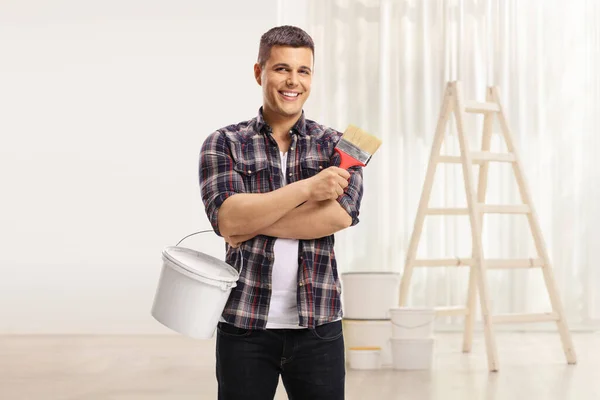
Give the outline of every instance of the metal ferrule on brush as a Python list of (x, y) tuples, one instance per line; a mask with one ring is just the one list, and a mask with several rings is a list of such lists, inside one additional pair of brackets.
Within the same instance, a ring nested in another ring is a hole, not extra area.
[(370, 160), (371, 156), (368, 152), (362, 151), (362, 150), (346, 140), (342, 139), (337, 143), (336, 147), (340, 150), (362, 163), (366, 166)]

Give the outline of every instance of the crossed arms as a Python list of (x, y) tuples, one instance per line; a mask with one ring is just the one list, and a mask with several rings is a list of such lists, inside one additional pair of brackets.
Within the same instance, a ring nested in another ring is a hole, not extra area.
[(202, 197), (210, 221), (216, 233), (226, 238), (229, 243), (234, 246), (258, 235), (295, 239), (315, 239), (330, 235), (357, 223), (358, 210), (362, 194), (362, 169), (355, 169), (350, 172), (336, 167), (331, 167), (310, 178), (295, 182), (268, 193), (245, 193), (242, 177), (233, 169), (234, 163), (223, 133), (215, 132), (207, 138), (202, 148), (200, 163), (200, 182)]
[(345, 177), (351, 177), (347, 171), (335, 167), (331, 167), (314, 177), (293, 183), (282, 188), (269, 193), (259, 194), (240, 194), (230, 197), (222, 204), (218, 217), (219, 229), (228, 242), (233, 246), (250, 239), (257, 235), (264, 235), (281, 238), (298, 239), (314, 239), (330, 235), (350, 226), (353, 220), (336, 200), (338, 193), (343, 193), (343, 189), (349, 185)]

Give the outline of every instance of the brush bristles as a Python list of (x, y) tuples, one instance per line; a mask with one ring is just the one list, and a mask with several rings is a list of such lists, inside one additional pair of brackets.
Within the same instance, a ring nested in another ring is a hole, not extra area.
[(353, 125), (349, 125), (343, 135), (342, 139), (347, 141), (355, 146), (361, 150), (368, 153), (372, 155), (376, 152), (382, 143), (380, 139), (368, 133)]

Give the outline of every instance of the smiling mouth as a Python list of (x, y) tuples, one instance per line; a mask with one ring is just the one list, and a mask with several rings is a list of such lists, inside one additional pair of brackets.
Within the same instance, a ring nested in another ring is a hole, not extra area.
[(279, 91), (279, 92), (282, 96), (284, 98), (288, 100), (293, 100), (297, 99), (300, 95), (300, 93), (296, 92), (283, 91)]

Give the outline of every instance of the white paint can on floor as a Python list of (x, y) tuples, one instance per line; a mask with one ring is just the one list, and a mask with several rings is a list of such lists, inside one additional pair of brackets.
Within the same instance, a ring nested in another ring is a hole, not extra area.
[(399, 370), (427, 370), (432, 368), (433, 360), (434, 342), (434, 338), (407, 339), (399, 338), (392, 338), (391, 340), (393, 360), (393, 368)]
[(377, 347), (353, 347), (349, 349), (348, 355), (349, 361), (349, 365), (351, 369), (364, 370), (373, 370), (380, 369), (382, 365), (381, 362), (381, 348)]
[(381, 320), (390, 318), (389, 309), (398, 304), (400, 281), (400, 274), (391, 272), (350, 272), (341, 274), (342, 294), (342, 300), (344, 313), (344, 317), (350, 319)]
[(379, 347), (381, 350), (381, 361), (384, 366), (392, 366), (392, 355), (390, 337), (391, 339), (391, 325), (389, 320), (357, 320), (343, 319), (343, 330), (346, 353), (349, 358), (350, 349), (356, 347)]
[(390, 309), (392, 329), (392, 338), (430, 338), (433, 333), (433, 327), (435, 319), (435, 310), (430, 308), (400, 307), (395, 307)]

